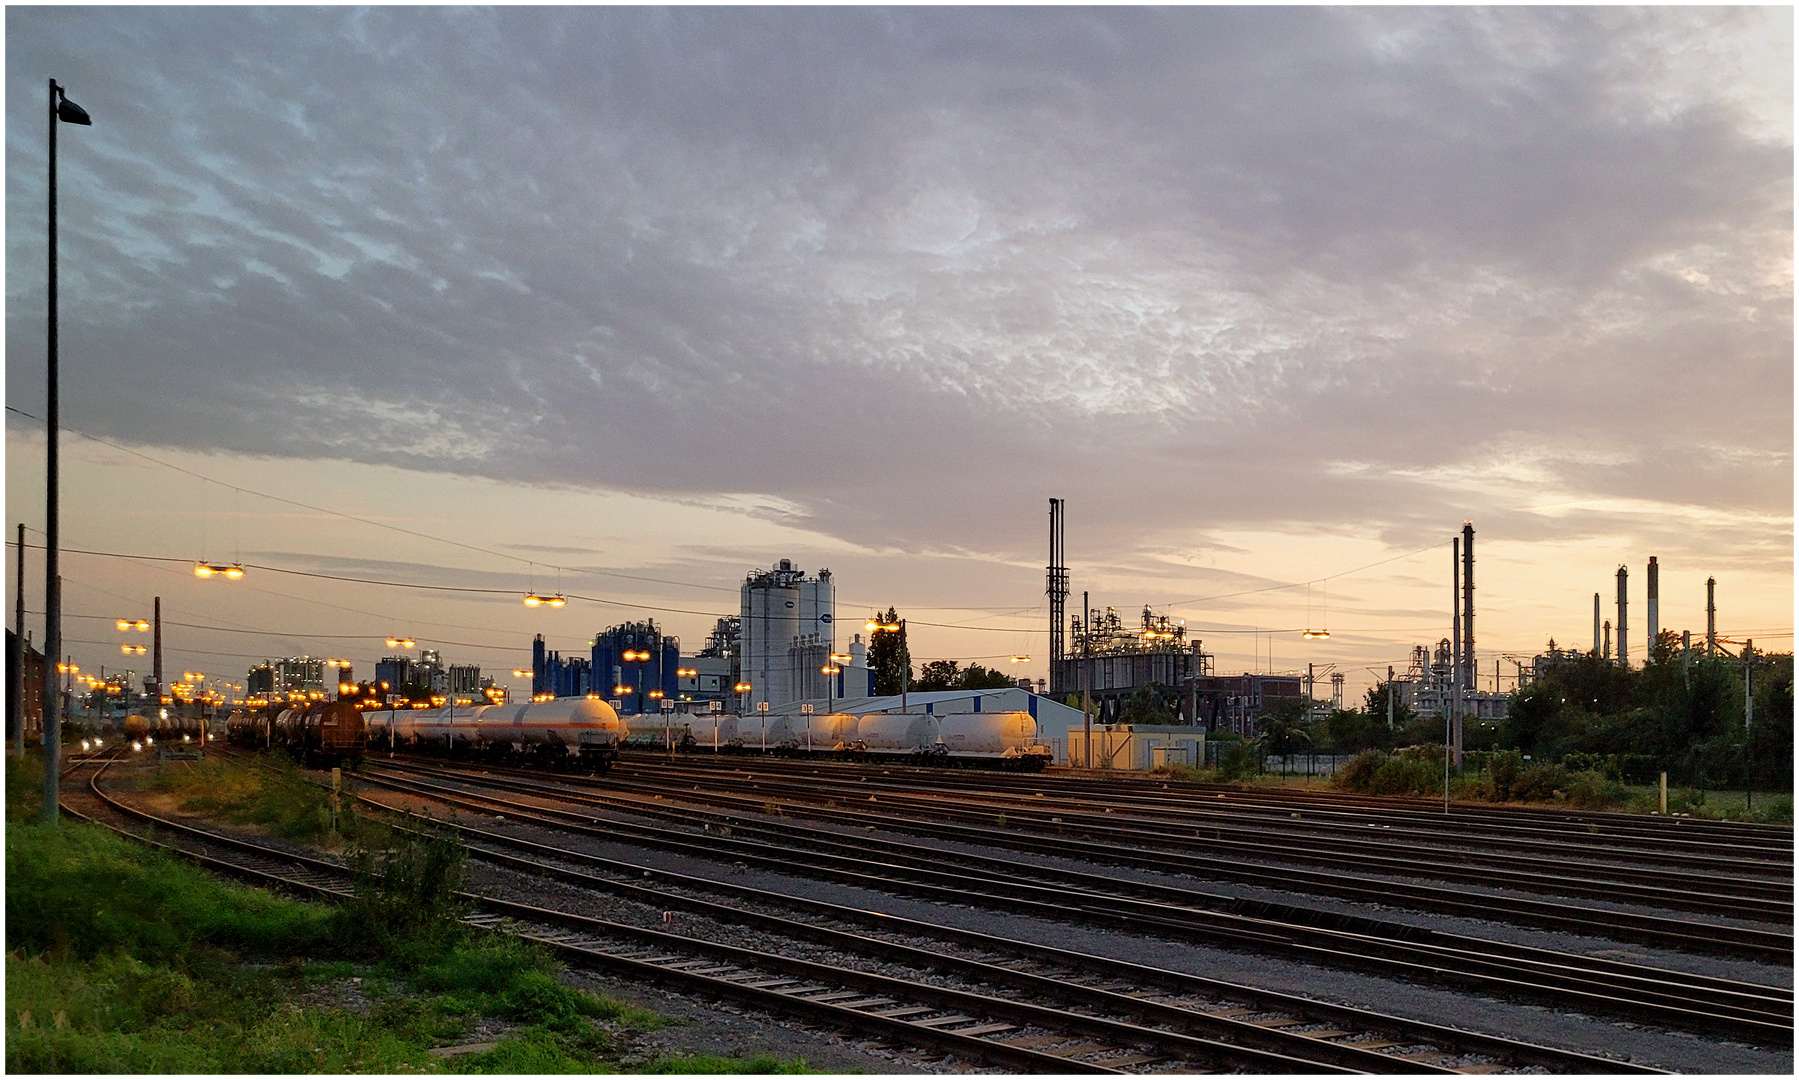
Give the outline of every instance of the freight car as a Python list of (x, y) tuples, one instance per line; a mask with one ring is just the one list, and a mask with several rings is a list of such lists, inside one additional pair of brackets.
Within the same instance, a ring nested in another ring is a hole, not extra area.
[(670, 719), (651, 715), (628, 718), (630, 739), (641, 745), (665, 745), (670, 741), (683, 751), (835, 757), (853, 760), (907, 760), (930, 764), (973, 765), (1039, 771), (1052, 760), (1052, 750), (1038, 740), (1036, 720), (1025, 712), (947, 714), (875, 713), (860, 715), (841, 713), (743, 717), (722, 714), (698, 714)]
[(202, 718), (179, 715), (168, 715), (166, 710), (159, 710), (155, 716), (149, 717), (136, 713), (128, 715), (123, 722), (123, 729), (128, 740), (139, 741), (149, 736), (159, 743), (180, 742), (185, 735), (190, 741), (198, 740), (207, 729), (206, 721)]
[(291, 707), (274, 714), (270, 736), (271, 744), (283, 747), (308, 767), (358, 760), (364, 755), (367, 743), (367, 730), (363, 713), (348, 702), (338, 701)]
[(368, 714), (374, 744), (456, 756), (525, 759), (553, 766), (577, 766), (604, 773), (616, 759), (624, 730), (616, 713), (606, 701), (589, 698), (566, 698), (544, 702), (416, 711), (372, 712)]

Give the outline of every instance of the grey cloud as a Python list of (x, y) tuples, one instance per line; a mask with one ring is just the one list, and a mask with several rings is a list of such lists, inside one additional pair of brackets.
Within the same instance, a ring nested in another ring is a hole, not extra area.
[[(1729, 24), (1736, 12), (1505, 10), (334, 10), (18, 9), (9, 12), (8, 66), (21, 80), (52, 69), (97, 116), (65, 153), (65, 349), (70, 420), (147, 442), (346, 458), (686, 497), (722, 492), (770, 493), (802, 508), (805, 525), (860, 543), (924, 552), (955, 544), (1006, 559), (1034, 550), (1044, 495), (1061, 494), (1091, 517), (1094, 544), (1129, 549), (1149, 518), (1190, 528), (1357, 520), (1406, 545), (1472, 513), (1527, 532), (1545, 525), (1476, 482), (1452, 496), (1412, 470), (1459, 467), (1496, 446), (1541, 442), (1553, 457), (1574, 432), (1627, 450), (1618, 464), (1545, 463), (1544, 472), (1569, 491), (1791, 513), (1791, 146), (1755, 131), (1728, 97), (1640, 108), (1642, 71), (1658, 69), (1695, 21)], [(8, 98), (8, 378), (23, 406), (41, 383), (42, 146), (33, 94)], [(1719, 458), (1693, 444), (1755, 451)]]

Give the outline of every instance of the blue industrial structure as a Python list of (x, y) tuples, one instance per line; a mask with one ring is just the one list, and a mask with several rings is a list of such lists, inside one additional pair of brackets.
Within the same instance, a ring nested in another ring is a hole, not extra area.
[(619, 713), (627, 714), (658, 711), (662, 702), (679, 700), (681, 659), (678, 639), (664, 635), (652, 620), (616, 625), (595, 636), (590, 659), (562, 658), (558, 652), (547, 650), (541, 634), (533, 640), (532, 697), (548, 694), (559, 698), (591, 695), (619, 702)]
[(596, 636), (590, 663), (596, 680), (595, 692), (620, 703), (618, 712), (626, 714), (658, 711), (663, 700), (672, 703), (680, 696), (679, 672), (681, 663), (678, 639), (664, 635), (652, 620), (615, 625)]
[(581, 697), (596, 689), (591, 683), (591, 666), (588, 660), (581, 658), (563, 659), (557, 651), (546, 651), (543, 636), (537, 635), (533, 642), (533, 669), (532, 694), (534, 698), (546, 694), (556, 697)]

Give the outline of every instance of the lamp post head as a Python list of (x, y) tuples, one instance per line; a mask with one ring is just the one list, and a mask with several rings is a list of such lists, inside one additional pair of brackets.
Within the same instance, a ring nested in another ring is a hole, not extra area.
[(88, 113), (78, 105), (65, 97), (61, 87), (57, 85), (56, 90), (59, 101), (57, 109), (58, 119), (65, 123), (83, 126), (91, 126), (92, 122)]

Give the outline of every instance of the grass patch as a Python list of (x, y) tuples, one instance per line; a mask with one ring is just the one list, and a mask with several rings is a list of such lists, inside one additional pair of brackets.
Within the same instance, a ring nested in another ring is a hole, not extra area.
[(811, 1072), (804, 1059), (785, 1061), (766, 1055), (742, 1058), (713, 1055), (676, 1055), (656, 1059), (635, 1069), (642, 1074), (736, 1074), (749, 1075), (802, 1074)]
[[(658, 1017), (560, 982), (559, 967), (547, 953), (524, 942), (461, 928), (441, 904), (434, 919), (416, 920), (401, 933), (369, 933), (366, 917), (406, 896), (427, 903), (460, 880), (430, 838), (381, 856), (371, 856), (367, 902), (335, 909), (223, 883), (191, 866), (96, 827), (67, 822), (57, 828), (18, 824), (7, 828), (7, 1069), (18, 1073), (615, 1072), (613, 1031), (658, 1027)], [(464, 1037), (484, 1017), (521, 1025), (488, 1052), (441, 1059), (430, 1048)], [(316, 1000), (319, 993), (346, 999), (348, 1004)]]
[(161, 768), (145, 785), (146, 790), (177, 797), (181, 810), (236, 824), (258, 826), (272, 835), (293, 841), (333, 847), (342, 841), (377, 846), (387, 843), (383, 825), (356, 812), (353, 774), (344, 774), (337, 825), (334, 830), (329, 790), (312, 781), (296, 762), (282, 754), (267, 754), (254, 763), (228, 758), (210, 758), (190, 768)]

